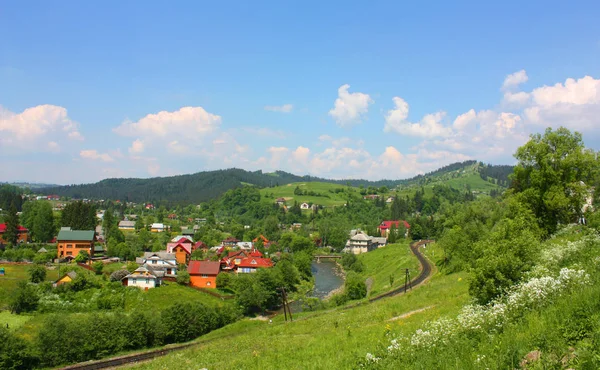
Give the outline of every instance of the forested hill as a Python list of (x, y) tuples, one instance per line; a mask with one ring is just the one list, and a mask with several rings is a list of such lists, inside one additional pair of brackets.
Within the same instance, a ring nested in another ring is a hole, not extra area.
[(245, 185), (250, 185), (262, 188), (301, 182), (319, 181), (354, 186), (368, 186), (393, 188), (399, 185), (417, 185), (428, 179), (437, 178), (444, 174), (467, 168), (470, 173), (479, 171), (482, 177), (491, 178), (495, 175), (503, 175), (503, 171), (493, 171), (489, 169), (503, 166), (487, 166), (474, 161), (467, 161), (446, 166), (436, 171), (409, 179), (399, 180), (385, 180), (373, 181), (356, 179), (344, 180), (334, 180), (308, 176), (299, 176), (282, 171), (267, 173), (260, 171), (251, 172), (235, 168), (231, 169), (200, 172), (194, 174), (144, 179), (134, 178), (121, 178), (107, 179), (91, 184), (73, 185), (50, 187), (40, 191), (46, 194), (53, 194), (80, 199), (107, 199), (136, 202), (142, 202), (182, 204), (195, 204), (217, 198), (227, 190)]

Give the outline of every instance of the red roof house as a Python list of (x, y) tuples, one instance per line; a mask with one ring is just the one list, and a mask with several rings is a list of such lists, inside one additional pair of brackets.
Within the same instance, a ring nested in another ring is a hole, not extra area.
[(192, 286), (204, 288), (217, 288), (216, 278), (220, 271), (220, 261), (190, 261), (188, 268), (188, 272), (190, 275), (190, 283)]
[(407, 231), (410, 229), (410, 225), (407, 221), (403, 220), (391, 220), (387, 221), (382, 221), (379, 227), (378, 228), (381, 234), (381, 236), (388, 236), (390, 231), (392, 227), (392, 226), (399, 229), (401, 221), (404, 227)]
[[(28, 229), (20, 225), (19, 225), (17, 229), (17, 241), (18, 243), (25, 242), (28, 240)], [(7, 242), (4, 238), (4, 232), (5, 234), (7, 228), (6, 223), (2, 223), (1, 225), (0, 223), (0, 243), (7, 243)]]

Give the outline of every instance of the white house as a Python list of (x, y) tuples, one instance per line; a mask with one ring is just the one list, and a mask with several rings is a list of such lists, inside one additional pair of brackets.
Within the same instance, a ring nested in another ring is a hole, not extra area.
[(122, 280), (123, 285), (128, 286), (135, 287), (146, 290), (160, 286), (163, 281), (155, 275), (146, 268), (142, 266), (138, 268), (132, 273), (124, 277)]
[(367, 235), (362, 232), (358, 232), (347, 241), (346, 246), (343, 250), (343, 252), (357, 254), (366, 253), (372, 250), (377, 248), (379, 244), (373, 243), (373, 238)]
[(151, 232), (164, 232), (165, 230), (166, 229), (164, 224), (162, 223), (153, 223), (151, 226)]
[(143, 257), (136, 258), (136, 263), (148, 269), (158, 277), (177, 277), (177, 265), (176, 254), (172, 253), (162, 252), (145, 252)]
[(306, 210), (310, 209), (310, 205), (307, 203), (305, 202), (301, 204), (300, 207), (301, 209)]

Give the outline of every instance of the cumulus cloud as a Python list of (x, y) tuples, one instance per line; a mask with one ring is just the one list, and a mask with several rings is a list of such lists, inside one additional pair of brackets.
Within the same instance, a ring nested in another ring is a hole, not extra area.
[(283, 139), (287, 136), (285, 132), (281, 130), (274, 130), (269, 128), (263, 127), (245, 127), (241, 129), (241, 130), (250, 134), (261, 137)]
[(209, 113), (201, 107), (184, 107), (174, 112), (162, 111), (156, 114), (149, 114), (142, 118), (136, 122), (124, 122), (113, 130), (118, 134), (124, 136), (138, 136), (152, 138), (160, 138), (178, 136), (184, 136), (188, 138), (195, 138), (213, 132), (218, 129), (221, 123), (221, 117), (217, 115)]
[(264, 109), (268, 111), (278, 112), (285, 113), (290, 113), (293, 109), (293, 105), (291, 104), (283, 104), (285, 105), (277, 106), (265, 106)]
[(440, 137), (444, 137), (451, 134), (451, 129), (442, 124), (442, 120), (445, 116), (445, 112), (437, 112), (432, 114), (428, 114), (423, 117), (420, 122), (412, 123), (407, 120), (409, 111), (409, 106), (406, 101), (399, 97), (393, 97), (395, 108), (388, 111), (385, 120), (384, 131), (389, 132), (395, 132), (402, 135), (421, 137), (425, 138)]
[(20, 113), (14, 113), (0, 106), (0, 142), (6, 145), (27, 146), (31, 147), (31, 143), (39, 138), (51, 136), (55, 141), (66, 136), (68, 139), (83, 140), (82, 136), (78, 130), (79, 125), (68, 116), (67, 110), (63, 107), (52, 105), (41, 105), (29, 108)]
[(144, 150), (144, 143), (140, 139), (136, 139), (132, 144), (130, 148), (129, 149), (129, 153), (134, 154), (138, 154), (143, 152)]
[(350, 85), (344, 84), (338, 90), (338, 97), (334, 103), (334, 107), (329, 111), (329, 115), (334, 118), (337, 124), (342, 127), (349, 126), (360, 122), (362, 118), (368, 111), (368, 106), (374, 102), (368, 94), (357, 92), (353, 93), (349, 93)]
[(80, 157), (84, 159), (96, 160), (100, 160), (106, 162), (112, 162), (115, 160), (107, 153), (100, 153), (96, 150), (84, 150), (80, 151)]
[(519, 85), (528, 81), (528, 77), (526, 72), (524, 69), (508, 75), (507, 75), (503, 83), (502, 88), (506, 90), (513, 88)]

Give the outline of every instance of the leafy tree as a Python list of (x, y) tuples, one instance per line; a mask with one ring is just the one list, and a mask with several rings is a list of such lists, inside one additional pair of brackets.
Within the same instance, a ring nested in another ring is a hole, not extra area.
[(217, 275), (216, 282), (216, 284), (219, 289), (232, 289), (233, 287), (233, 275), (229, 273), (225, 272), (222, 272)]
[(35, 311), (38, 305), (39, 300), (39, 296), (37, 292), (36, 288), (25, 281), (19, 281), (17, 289), (13, 296), (9, 305), (10, 311), (13, 313), (19, 314), (23, 312), (30, 312)]
[(29, 277), (29, 281), (33, 283), (39, 283), (44, 281), (46, 277), (46, 269), (43, 265), (37, 264), (35, 264), (30, 267), (28, 271)]
[(300, 283), (300, 277), (299, 272), (296, 266), (288, 259), (284, 259), (277, 263), (276, 268), (281, 272), (281, 276), (285, 287), (287, 290), (292, 291), (296, 289), (295, 287)]
[(78, 263), (84, 263), (89, 260), (90, 256), (88, 252), (83, 250), (81, 250), (75, 258), (75, 261)]
[(112, 207), (111, 207), (107, 209), (106, 209), (103, 216), (102, 223), (102, 228), (104, 232), (104, 234), (106, 238), (110, 237), (114, 227), (118, 226), (117, 225)]
[(345, 293), (350, 300), (357, 300), (366, 297), (367, 289), (365, 281), (358, 274), (353, 272), (349, 272), (346, 277), (345, 286)]
[(13, 369), (31, 369), (36, 367), (37, 363), (37, 358), (32, 352), (27, 342), (17, 335), (13, 333), (7, 328), (3, 324), (0, 328), (0, 369), (12, 370)]
[(135, 230), (138, 231), (139, 231), (145, 228), (144, 221), (143, 223), (143, 218), (140, 216), (137, 217), (135, 224)]
[(311, 268), (312, 262), (312, 255), (308, 252), (305, 251), (301, 252), (294, 253), (293, 258), (293, 264), (298, 270), (302, 279), (306, 280), (310, 280), (312, 276), (312, 272)]
[(18, 233), (19, 219), (17, 213), (17, 209), (14, 202), (12, 202), (8, 211), (7, 215), (5, 218), (6, 230), (3, 236), (7, 243), (14, 245), (16, 245), (18, 238)]
[(518, 149), (515, 155), (518, 162), (511, 177), (512, 183), (511, 188), (518, 200), (527, 205), (534, 213), (540, 225), (547, 235), (555, 231), (558, 223), (569, 223), (578, 219), (585, 198), (588, 193), (592, 179), (596, 176), (599, 167), (593, 151), (585, 149), (581, 134), (577, 132), (572, 133), (567, 129), (562, 127), (554, 131), (550, 127), (545, 131), (544, 135), (538, 134), (531, 135), (530, 141)]
[(40, 201), (36, 203), (36, 213), (33, 222), (33, 235), (35, 240), (39, 242), (46, 243), (53, 239), (56, 234), (55, 222), (53, 214), (52, 207), (50, 203), (46, 201)]

